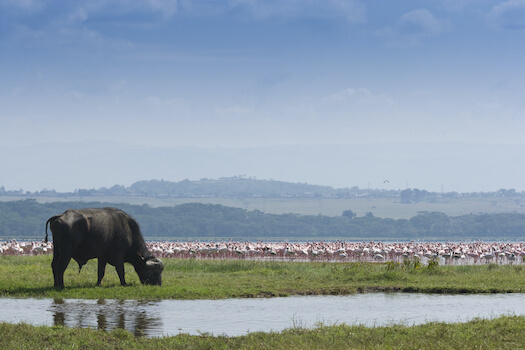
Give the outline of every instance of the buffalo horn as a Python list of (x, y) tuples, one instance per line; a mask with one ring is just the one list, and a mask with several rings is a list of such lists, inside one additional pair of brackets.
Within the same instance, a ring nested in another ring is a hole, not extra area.
[(154, 266), (163, 267), (164, 265), (162, 261), (156, 258), (154, 258), (146, 261), (146, 265), (149, 266)]

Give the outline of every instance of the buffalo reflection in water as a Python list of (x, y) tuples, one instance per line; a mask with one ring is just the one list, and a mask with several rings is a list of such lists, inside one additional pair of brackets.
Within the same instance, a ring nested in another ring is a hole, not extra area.
[(85, 328), (90, 327), (108, 331), (118, 328), (124, 329), (131, 332), (136, 336), (146, 336), (162, 328), (162, 323), (160, 319), (148, 316), (148, 308), (153, 302), (144, 301), (142, 302), (130, 300), (104, 300), (106, 299), (92, 300), (68, 299), (55, 298), (51, 306), (51, 311), (53, 315), (53, 321), (54, 325)]

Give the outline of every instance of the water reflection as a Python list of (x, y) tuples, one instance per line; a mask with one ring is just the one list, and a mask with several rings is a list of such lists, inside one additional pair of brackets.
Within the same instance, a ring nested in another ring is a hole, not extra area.
[(73, 327), (95, 327), (99, 329), (107, 331), (119, 328), (127, 330), (138, 336), (144, 335), (145, 331), (159, 329), (163, 328), (161, 318), (149, 316), (147, 310), (152, 302), (144, 301), (143, 302), (130, 300), (107, 300), (103, 299), (95, 300), (84, 300), (72, 299), (66, 300), (59, 298), (55, 298), (48, 309), (52, 315), (54, 325)]
[(47, 299), (31, 299), (1, 298), (0, 322), (8, 322), (15, 323), (24, 322), (36, 325), (57, 325), (71, 327), (85, 327), (96, 328), (107, 331), (117, 328), (124, 329), (138, 336), (162, 336), (183, 333), (193, 334), (208, 333), (219, 335), (237, 336), (257, 331), (278, 331), (298, 325), (304, 327), (313, 327), (320, 322), (324, 324), (358, 324), (368, 326), (389, 325), (393, 323), (402, 323), (410, 326), (434, 321), (451, 322), (464, 322), (476, 317), (491, 318), (510, 314), (525, 315), (525, 294), (444, 295), (430, 294), (382, 293), (370, 293), (344, 296), (297, 296), (285, 298), (252, 299), (200, 300), (172, 300), (150, 301), (119, 300)]

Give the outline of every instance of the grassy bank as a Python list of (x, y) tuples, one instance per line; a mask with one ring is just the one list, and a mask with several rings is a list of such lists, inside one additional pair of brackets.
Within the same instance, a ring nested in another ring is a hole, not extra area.
[(160, 338), (137, 338), (127, 331), (119, 330), (108, 332), (90, 329), (55, 327), (35, 327), (24, 324), (13, 325), (0, 322), (0, 347), (11, 349), (89, 349), (93, 348), (102, 349), (280, 349), (419, 349), (427, 348), (440, 349), (522, 349), (525, 344), (525, 317), (506, 316), (493, 320), (476, 320), (461, 324), (431, 323), (410, 327), (399, 325), (370, 328), (359, 326), (336, 325), (332, 326), (320, 326), (312, 330), (294, 328), (278, 333), (254, 333), (238, 337), (228, 337), (205, 335), (196, 336), (184, 335)]
[(262, 297), (313, 294), (345, 294), (368, 291), (389, 291), (439, 293), (501, 293), (525, 291), (525, 266), (496, 265), (492, 264), (472, 266), (435, 266), (431, 268), (412, 262), (406, 264), (344, 263), (318, 263), (230, 260), (198, 260), (164, 259), (163, 285), (159, 287), (141, 285), (131, 265), (126, 264), (126, 278), (131, 287), (120, 287), (114, 267), (108, 266), (102, 287), (94, 287), (96, 279), (96, 260), (90, 260), (79, 275), (77, 264), (72, 260), (65, 274), (65, 290), (54, 290), (51, 266), (51, 256), (0, 256), (0, 296), (21, 297), (37, 297), (129, 299), (208, 299), (242, 297)]

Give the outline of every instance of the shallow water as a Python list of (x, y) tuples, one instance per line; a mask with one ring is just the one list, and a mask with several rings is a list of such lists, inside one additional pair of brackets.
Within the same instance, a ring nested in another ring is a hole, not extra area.
[(454, 322), (464, 322), (477, 317), (492, 318), (504, 315), (525, 315), (525, 294), (503, 294), (459, 295), (388, 293), (368, 293), (344, 296), (295, 296), (284, 298), (273, 298), (210, 300), (173, 300), (151, 301), (119, 300), (51, 299), (33, 299), (1, 298), (2, 308), (0, 315), (0, 321), (13, 323), (24, 322), (36, 325), (64, 325), (70, 327), (88, 327), (110, 330), (117, 328), (125, 329), (139, 336), (154, 336), (175, 335), (181, 333), (195, 334), (206, 333), (232, 336), (241, 335), (257, 331), (278, 331), (295, 326), (312, 327), (319, 323), (327, 325), (344, 323), (349, 325), (358, 324), (369, 326), (378, 326), (400, 323), (407, 325), (421, 324), (433, 321)]

